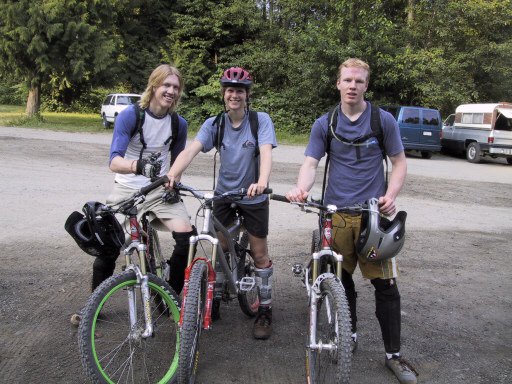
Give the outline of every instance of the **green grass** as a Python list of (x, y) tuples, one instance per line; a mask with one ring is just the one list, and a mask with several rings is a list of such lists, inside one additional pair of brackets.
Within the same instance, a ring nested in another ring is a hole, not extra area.
[[(0, 105), (0, 126), (9, 126), (51, 130), (55, 131), (78, 132), (104, 132), (109, 131), (104, 128), (99, 114), (81, 113), (42, 112), (40, 118), (28, 118), (25, 114), (25, 106), (20, 106)], [(278, 132), (276, 133), (279, 144), (302, 145), (306, 144), (309, 136), (305, 134), (291, 134), (287, 132)], [(189, 131), (189, 138), (194, 137), (197, 131), (193, 126)]]

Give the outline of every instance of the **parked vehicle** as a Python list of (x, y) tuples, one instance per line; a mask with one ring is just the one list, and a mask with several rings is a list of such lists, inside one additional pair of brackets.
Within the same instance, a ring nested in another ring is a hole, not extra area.
[(140, 94), (132, 94), (116, 93), (107, 95), (102, 105), (100, 113), (104, 127), (106, 128), (110, 128), (114, 122), (118, 114), (124, 109), (130, 105), (135, 103), (140, 100), (141, 96)]
[(433, 109), (413, 106), (381, 106), (381, 108), (391, 113), (397, 121), (400, 129), (402, 141), (406, 151), (420, 151), (422, 158), (429, 159), (434, 152), (439, 152), (441, 148), (440, 138), (441, 139), (442, 126), (440, 113), (437, 109)]
[(480, 162), (483, 157), (488, 156), (495, 158), (501, 157), (505, 158), (508, 164), (512, 164), (512, 103), (500, 102), (502, 103), (468, 104), (457, 106), (452, 125), (451, 121), (445, 120), (441, 142), (443, 149), (459, 152), (465, 152), (466, 158), (469, 162), (476, 163)]

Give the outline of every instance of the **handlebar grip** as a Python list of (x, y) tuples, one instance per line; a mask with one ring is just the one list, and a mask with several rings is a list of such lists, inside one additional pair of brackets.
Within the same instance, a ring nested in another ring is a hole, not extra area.
[(150, 184), (140, 189), (140, 194), (145, 195), (146, 195), (153, 190), (169, 182), (169, 178), (165, 175), (156, 180)]
[(272, 194), (273, 191), (272, 188), (268, 188), (268, 187), (264, 189), (262, 193), (263, 194)]
[(274, 200), (289, 203), (290, 201), (285, 197), (287, 196), (276, 194), (271, 194), (270, 197), (270, 199)]

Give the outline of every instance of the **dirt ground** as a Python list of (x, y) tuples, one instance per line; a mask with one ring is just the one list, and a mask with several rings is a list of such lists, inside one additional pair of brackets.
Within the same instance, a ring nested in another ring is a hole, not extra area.
[[(398, 260), (401, 271), (399, 286), (402, 297), (402, 353), (419, 370), (419, 383), (512, 383), (512, 270), (510, 253), (512, 242), (512, 167), (498, 161), (472, 165), (460, 158), (436, 155), (430, 161), (408, 156), (409, 175), (398, 201), (399, 208), (408, 211), (407, 240)], [(85, 383), (77, 343), (77, 331), (69, 322), (69, 314), (82, 306), (88, 296), (92, 258), (80, 251), (63, 229), (66, 217), (89, 200), (104, 201), (112, 185), (113, 176), (107, 169), (109, 135), (80, 135), (7, 128), (0, 128), (1, 205), (2, 251), (0, 267), (0, 383)], [(306, 258), (316, 217), (287, 204), (271, 202), (270, 250), (275, 266), (274, 289), (274, 333), (268, 341), (254, 341), (250, 333), (252, 322), (243, 315), (235, 301), (221, 307), (221, 320), (202, 336), (198, 383), (305, 383), (304, 357), (307, 321), (307, 302), (305, 290), (291, 272), (291, 265)], [(353, 383), (398, 383), (393, 375), (383, 367), (384, 352), (374, 308), (373, 286), (357, 272), (355, 278), (358, 291), (359, 347), (353, 358)], [(303, 149), (296, 147), (278, 147), (271, 185), (276, 193), (285, 193), (295, 181)], [(212, 157), (204, 155), (195, 160), (184, 180), (187, 184), (211, 187)], [(163, 235), (167, 250), (171, 249), (170, 237)]]

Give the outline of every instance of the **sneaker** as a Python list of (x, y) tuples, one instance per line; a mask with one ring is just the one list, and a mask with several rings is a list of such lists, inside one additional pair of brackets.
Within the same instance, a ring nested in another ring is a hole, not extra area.
[(357, 335), (357, 333), (353, 333), (351, 336), (351, 351), (353, 355), (356, 352), (358, 344)]
[(394, 356), (391, 358), (385, 358), (385, 366), (392, 371), (398, 380), (402, 384), (416, 384), (417, 380), (416, 378), (418, 375), (417, 371), (414, 369), (412, 365), (400, 356)]
[(270, 338), (272, 331), (272, 308), (261, 308), (260, 306), (253, 328), (253, 337), (256, 339), (260, 339), (264, 340)]

